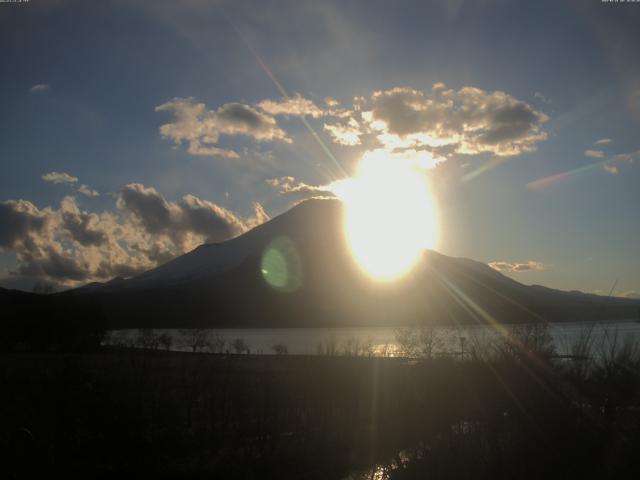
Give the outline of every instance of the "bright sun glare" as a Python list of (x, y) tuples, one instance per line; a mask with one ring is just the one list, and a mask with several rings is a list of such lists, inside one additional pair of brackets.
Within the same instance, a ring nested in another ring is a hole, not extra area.
[(375, 279), (386, 281), (396, 279), (409, 271), (416, 263), (424, 249), (433, 247), (436, 241), (437, 227), (435, 208), (424, 174), (418, 169), (404, 162), (397, 162), (378, 157), (361, 159), (356, 177), (335, 183), (333, 190), (345, 202), (345, 232), (350, 249), (358, 264)]

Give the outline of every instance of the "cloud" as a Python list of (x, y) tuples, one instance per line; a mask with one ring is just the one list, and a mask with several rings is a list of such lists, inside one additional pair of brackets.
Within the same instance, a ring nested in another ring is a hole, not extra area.
[(603, 159), (602, 167), (607, 173), (614, 174), (619, 174), (619, 167), (623, 164), (633, 164), (640, 161), (640, 150), (630, 152), (611, 156), (606, 156), (604, 152), (585, 150), (585, 155)]
[(245, 221), (245, 228), (248, 230), (268, 221), (271, 219), (270, 215), (265, 211), (262, 205), (258, 202), (253, 202), (254, 211), (254, 215)]
[(221, 135), (233, 136), (238, 135), (247, 136), (258, 142), (277, 141), (291, 143), (291, 139), (287, 135), (277, 124), (273, 116), (250, 106), (239, 103), (228, 103), (223, 105), (216, 110), (210, 110), (202, 103), (198, 103), (192, 98), (176, 98), (157, 107), (155, 111), (166, 111), (172, 113), (174, 117), (174, 122), (162, 125), (159, 132), (163, 138), (171, 140), (177, 145), (188, 143), (188, 151), (191, 155), (218, 156), (228, 158), (239, 158), (238, 154), (233, 150), (221, 148), (217, 146)]
[[(49, 208), (41, 210), (29, 201), (23, 200), (11, 200), (0, 203), (0, 250), (16, 252), (18, 264), (15, 274), (27, 276), (61, 279), (69, 281), (83, 280), (86, 276), (83, 265), (70, 255), (62, 241), (58, 240), (55, 234), (59, 227), (62, 232), (64, 228), (60, 213)], [(71, 234), (65, 230), (65, 234)]]
[(640, 294), (634, 290), (616, 290), (611, 291), (607, 290), (593, 289), (593, 294), (604, 296), (608, 296), (610, 295), (614, 297), (618, 297), (632, 299), (640, 299)]
[(276, 116), (293, 116), (326, 119), (322, 126), (334, 143), (348, 147), (362, 146), (366, 150), (384, 148), (390, 151), (431, 149), (445, 155), (491, 153), (498, 156), (507, 157), (537, 150), (538, 143), (547, 139), (547, 134), (541, 129), (548, 117), (530, 105), (498, 90), (492, 92), (469, 86), (457, 90), (449, 88), (442, 83), (436, 83), (430, 90), (424, 91), (408, 87), (396, 87), (386, 90), (375, 91), (368, 96), (356, 96), (344, 108), (337, 99), (327, 97), (321, 105), (300, 95), (276, 99), (265, 99), (253, 105), (234, 102), (212, 109), (192, 98), (175, 98), (155, 108), (158, 112), (166, 111), (173, 115), (173, 121), (160, 127), (160, 135), (178, 145), (186, 144), (188, 154), (232, 158), (239, 158), (239, 151), (220, 145), (221, 136), (245, 135), (258, 142), (276, 142), (293, 143), (292, 139), (277, 123)]
[[(79, 180), (78, 177), (73, 176), (67, 173), (59, 172), (54, 171), (43, 175), (41, 178), (46, 182), (56, 184), (66, 184), (70, 185), (77, 184)], [(99, 196), (99, 192), (93, 189), (86, 184), (81, 184), (77, 187), (77, 191), (82, 194), (89, 197), (95, 197)]]
[(106, 243), (107, 239), (106, 233), (98, 228), (99, 216), (93, 213), (82, 212), (73, 197), (66, 196), (61, 203), (60, 212), (62, 223), (62, 227), (66, 229), (71, 239), (76, 241), (85, 246), (100, 246)]
[(374, 92), (363, 107), (362, 118), (367, 122), (370, 129), (379, 132), (378, 139), (387, 148), (408, 147), (429, 147), (450, 146), (456, 153), (473, 154), (487, 152), (502, 156), (516, 155), (536, 150), (537, 143), (546, 139), (548, 135), (540, 128), (549, 118), (526, 103), (500, 91), (489, 92), (473, 87), (464, 87), (459, 90), (448, 89), (443, 83), (436, 83), (428, 93), (408, 87), (400, 87)]
[(324, 99), (324, 103), (330, 108), (334, 108), (339, 107), (340, 103), (340, 102), (332, 97), (327, 97)]
[(150, 234), (168, 237), (177, 246), (181, 248), (181, 253), (189, 250), (204, 242), (220, 242), (228, 240), (270, 219), (260, 203), (254, 202), (254, 215), (244, 219), (229, 210), (210, 201), (204, 200), (192, 195), (186, 195), (178, 202), (167, 201), (155, 188), (133, 183), (124, 186), (119, 192), (117, 204), (120, 209), (132, 215), (134, 222)]
[[(371, 164), (383, 164), (390, 162), (407, 169), (419, 175), (423, 175), (427, 172), (445, 159), (428, 150), (407, 149), (399, 151), (389, 151), (383, 148), (371, 150), (365, 151), (361, 158), (362, 162), (371, 162)], [(266, 183), (275, 188), (280, 195), (289, 195), (296, 194), (301, 198), (341, 198), (349, 194), (354, 185), (352, 178), (342, 178), (323, 185), (311, 185), (298, 180), (292, 176), (284, 176), (266, 180)], [(380, 191), (381, 196), (386, 192)]]
[(245, 230), (243, 222), (234, 214), (228, 210), (209, 201), (200, 199), (192, 195), (187, 195), (177, 204), (181, 211), (182, 217), (176, 227), (203, 237), (206, 242), (221, 242), (237, 236)]
[(34, 93), (49, 91), (51, 88), (49, 84), (37, 84), (32, 86), (29, 90), (29, 92)]
[(551, 104), (552, 102), (543, 94), (539, 92), (535, 92), (534, 94), (534, 98), (538, 99), (541, 102), (547, 104)]
[(298, 193), (307, 195), (324, 194), (333, 196), (333, 193), (329, 190), (327, 186), (317, 186), (309, 185), (303, 182), (298, 181), (292, 176), (285, 176), (266, 180), (267, 183), (278, 190), (280, 194), (289, 194)]
[(612, 157), (613, 161), (629, 163), (634, 163), (640, 161), (640, 149), (635, 151), (616, 155)]
[(611, 143), (613, 141), (609, 138), (603, 138), (601, 139), (600, 139), (595, 142), (594, 141), (594, 145), (606, 145)]
[(516, 273), (520, 272), (533, 271), (541, 271), (545, 270), (548, 266), (541, 262), (531, 260), (521, 263), (510, 262), (502, 261), (497, 261), (489, 262), (488, 265), (495, 270), (502, 272)]
[(33, 243), (33, 236), (39, 236), (44, 229), (47, 218), (47, 213), (41, 211), (31, 202), (24, 200), (9, 200), (0, 203), (0, 249), (7, 250), (12, 250)]
[(0, 251), (15, 253), (18, 265), (10, 275), (49, 281), (69, 287), (88, 282), (108, 280), (116, 276), (131, 276), (154, 267), (190, 250), (204, 242), (217, 242), (227, 240), (269, 219), (268, 215), (259, 203), (254, 203), (254, 215), (244, 219), (212, 202), (187, 194), (178, 202), (168, 201), (155, 189), (139, 184), (127, 184), (119, 191), (116, 204), (120, 207), (116, 212), (97, 213), (84, 211), (73, 196), (66, 196), (57, 208), (40, 209), (27, 200), (10, 200), (0, 203)]
[(241, 220), (228, 210), (213, 203), (191, 195), (185, 195), (180, 202), (168, 202), (163, 196), (152, 187), (147, 188), (140, 184), (128, 184), (120, 190), (118, 201), (118, 207), (131, 213), (142, 227), (149, 233), (166, 235), (171, 238), (175, 244), (180, 245), (191, 242), (194, 235), (201, 237), (207, 242), (218, 242), (230, 239), (244, 231), (244, 226)]
[(328, 131), (334, 142), (335, 143), (348, 146), (353, 146), (361, 144), (360, 136), (363, 134), (359, 123), (354, 118), (350, 118), (347, 122), (330, 124), (325, 123), (323, 126), (324, 130)]
[(53, 171), (45, 174), (40, 178), (46, 182), (57, 184), (66, 183), (70, 184), (78, 182), (78, 178), (67, 173), (61, 172), (57, 172)]
[(321, 109), (312, 101), (304, 98), (297, 94), (296, 96), (283, 99), (277, 101), (266, 99), (258, 103), (257, 106), (269, 115), (309, 116), (315, 118), (325, 115), (325, 111)]
[(633, 164), (640, 161), (640, 150), (635, 151), (621, 154), (614, 155), (608, 158), (603, 165), (603, 169), (608, 173), (613, 174), (619, 174), (619, 167), (623, 164)]
[(639, 293), (634, 290), (628, 290), (624, 291), (614, 292), (614, 295), (620, 297), (632, 299), (640, 299), (640, 293)]
[(100, 195), (97, 191), (91, 188), (87, 185), (86, 184), (82, 184), (78, 187), (77, 191), (80, 193), (89, 197), (96, 197)]
[(604, 158), (605, 156), (604, 152), (602, 151), (589, 149), (584, 151), (584, 155), (588, 157), (597, 158)]

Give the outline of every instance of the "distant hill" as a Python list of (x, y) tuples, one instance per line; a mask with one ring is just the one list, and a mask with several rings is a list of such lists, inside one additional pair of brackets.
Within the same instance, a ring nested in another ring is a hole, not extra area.
[(0, 350), (23, 350), (91, 351), (99, 347), (108, 325), (100, 307), (91, 296), (44, 295), (0, 288)]
[(401, 325), (424, 321), (447, 324), (548, 321), (608, 320), (637, 318), (640, 301), (556, 290), (538, 286), (526, 286), (505, 276), (482, 263), (463, 258), (453, 258), (428, 250), (409, 275), (387, 284), (372, 281), (353, 261), (343, 234), (342, 204), (335, 200), (309, 200), (241, 236), (220, 244), (206, 244), (163, 265), (130, 279), (116, 279), (103, 284), (91, 284), (81, 288), (53, 295), (71, 301), (89, 300), (100, 307), (112, 328), (139, 327), (299, 327), (324, 326)]

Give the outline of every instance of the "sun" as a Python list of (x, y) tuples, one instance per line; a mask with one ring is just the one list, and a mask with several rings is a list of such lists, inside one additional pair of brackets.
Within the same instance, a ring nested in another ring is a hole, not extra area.
[(423, 171), (408, 162), (401, 162), (379, 157), (365, 157), (359, 162), (357, 174), (352, 178), (335, 183), (333, 190), (345, 204), (344, 228), (350, 250), (357, 263), (373, 278), (383, 281), (393, 280), (409, 272), (427, 248), (433, 248), (436, 242), (437, 232), (436, 209)]

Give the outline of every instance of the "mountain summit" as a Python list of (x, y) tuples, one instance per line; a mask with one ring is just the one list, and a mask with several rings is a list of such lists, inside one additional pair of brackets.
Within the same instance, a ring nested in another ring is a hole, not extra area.
[(321, 326), (400, 325), (426, 321), (453, 324), (503, 322), (566, 321), (634, 318), (638, 302), (525, 285), (508, 278), (484, 264), (469, 259), (448, 257), (433, 251), (426, 251), (412, 271), (394, 282), (378, 282), (368, 277), (353, 260), (343, 233), (343, 206), (338, 200), (308, 200), (277, 217), (238, 237), (222, 243), (203, 245), (165, 264), (130, 279), (119, 279), (103, 284), (95, 284), (59, 294), (71, 298), (91, 298), (101, 306), (112, 327), (174, 327), (197, 326), (224, 327), (300, 327)]

